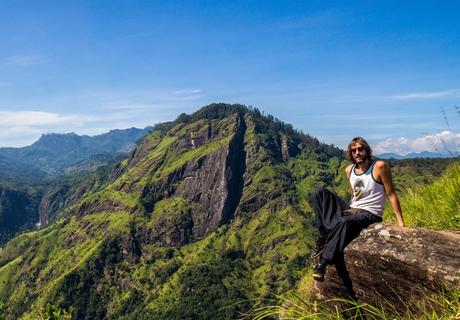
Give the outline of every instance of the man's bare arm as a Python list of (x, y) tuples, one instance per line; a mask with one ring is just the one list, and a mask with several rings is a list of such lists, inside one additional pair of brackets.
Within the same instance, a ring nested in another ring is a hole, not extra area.
[(352, 170), (353, 165), (348, 165), (345, 170), (346, 177), (348, 182), (348, 186), (349, 192), (351, 195), (352, 196), (353, 196), (353, 192), (350, 182), (349, 178), (351, 173), (351, 168)]
[(376, 163), (376, 167), (378, 170), (378, 176), (381, 180), (384, 186), (387, 195), (397, 219), (399, 226), (404, 227), (404, 222), (402, 212), (398, 198), (394, 189), (392, 180), (391, 171), (390, 167), (383, 161), (379, 161)]

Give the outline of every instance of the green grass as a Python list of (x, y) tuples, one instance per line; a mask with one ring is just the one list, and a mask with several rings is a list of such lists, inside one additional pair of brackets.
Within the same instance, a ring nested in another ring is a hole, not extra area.
[(152, 169), (155, 170), (158, 166), (162, 164), (170, 149), (173, 144), (177, 139), (175, 137), (167, 136), (162, 136), (160, 132), (155, 132), (146, 139), (140, 147), (139, 153), (147, 153), (142, 159), (134, 159), (132, 164), (128, 162), (126, 172), (114, 182), (111, 186), (114, 190), (125, 184), (129, 184), (130, 186), (134, 186), (134, 190), (139, 191), (148, 181), (152, 173)]
[(156, 175), (163, 175), (168, 173), (184, 165), (191, 160), (207, 155), (216, 150), (224, 146), (227, 146), (233, 137), (233, 134), (217, 140), (213, 141), (203, 145), (195, 149), (192, 149), (179, 155), (177, 158), (171, 160), (164, 165), (161, 169), (156, 172)]
[[(409, 189), (399, 196), (404, 218), (406, 225), (416, 227), (425, 227), (435, 229), (460, 229), (460, 162), (450, 166), (441, 177), (429, 185), (425, 186), (419, 186)], [(385, 213), (385, 219), (394, 222), (394, 217), (391, 208), (388, 204)]]
[(331, 299), (326, 301), (318, 301), (308, 296), (302, 295), (295, 291), (292, 291), (284, 295), (275, 295), (272, 299), (259, 300), (257, 304), (249, 311), (246, 317), (248, 319), (256, 320), (280, 318), (286, 320), (343, 320), (347, 319), (354, 320), (428, 320), (456, 320), (460, 319), (460, 290), (458, 289), (447, 294), (442, 292), (437, 295), (425, 297), (424, 299), (406, 305), (404, 310), (397, 310), (391, 305), (374, 306), (369, 304), (352, 300), (340, 298)]
[(152, 219), (145, 225), (149, 227), (154, 227), (161, 221), (170, 225), (174, 225), (180, 222), (180, 219), (185, 215), (189, 213), (192, 205), (193, 205), (189, 199), (178, 197), (170, 197), (162, 200), (156, 203), (152, 215)]
[(80, 204), (82, 205), (96, 203), (100, 204), (107, 203), (108, 201), (120, 204), (126, 208), (134, 208), (138, 203), (138, 199), (131, 195), (122, 191), (117, 191), (110, 188), (112, 187), (108, 187), (103, 190), (89, 195), (82, 199)]

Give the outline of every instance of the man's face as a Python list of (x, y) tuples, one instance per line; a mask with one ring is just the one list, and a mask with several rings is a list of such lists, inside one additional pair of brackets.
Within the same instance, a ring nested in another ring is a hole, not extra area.
[(360, 164), (366, 161), (368, 156), (367, 155), (365, 148), (359, 143), (356, 143), (351, 146), (351, 152), (353, 159), (356, 162), (354, 163)]

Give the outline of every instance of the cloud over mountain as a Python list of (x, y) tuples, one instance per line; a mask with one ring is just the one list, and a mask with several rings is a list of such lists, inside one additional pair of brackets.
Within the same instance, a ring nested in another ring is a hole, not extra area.
[(460, 149), (460, 133), (456, 133), (449, 131), (443, 131), (435, 134), (430, 134), (414, 139), (410, 139), (405, 137), (395, 138), (389, 138), (376, 144), (373, 148), (375, 153), (378, 154), (387, 152), (391, 152), (403, 155), (413, 152), (418, 152), (429, 151), (443, 153), (458, 153)]

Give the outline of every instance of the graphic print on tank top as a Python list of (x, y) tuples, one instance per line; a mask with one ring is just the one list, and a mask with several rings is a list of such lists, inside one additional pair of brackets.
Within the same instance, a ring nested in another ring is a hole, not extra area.
[(353, 197), (357, 200), (361, 198), (364, 194), (364, 190), (365, 188), (364, 183), (361, 179), (357, 179), (354, 183), (353, 188)]

